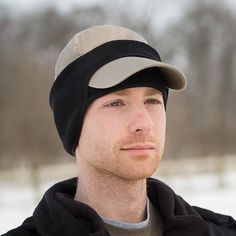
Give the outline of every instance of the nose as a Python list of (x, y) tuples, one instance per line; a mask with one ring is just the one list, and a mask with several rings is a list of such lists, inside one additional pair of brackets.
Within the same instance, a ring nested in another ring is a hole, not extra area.
[(131, 113), (129, 117), (129, 132), (136, 135), (142, 135), (147, 134), (152, 130), (153, 126), (153, 121), (150, 115), (146, 109), (144, 108), (146, 107), (140, 107), (138, 108), (134, 108)]

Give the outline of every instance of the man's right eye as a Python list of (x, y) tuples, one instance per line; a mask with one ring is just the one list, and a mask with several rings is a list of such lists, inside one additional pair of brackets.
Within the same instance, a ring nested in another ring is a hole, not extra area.
[(107, 107), (117, 107), (125, 105), (124, 104), (122, 101), (118, 100), (114, 101), (113, 101), (105, 105)]

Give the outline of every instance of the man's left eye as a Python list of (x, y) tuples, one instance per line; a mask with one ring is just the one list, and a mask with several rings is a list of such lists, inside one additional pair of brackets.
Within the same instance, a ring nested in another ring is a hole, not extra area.
[(148, 104), (162, 104), (162, 102), (160, 100), (152, 98), (145, 100), (145, 102), (143, 103)]

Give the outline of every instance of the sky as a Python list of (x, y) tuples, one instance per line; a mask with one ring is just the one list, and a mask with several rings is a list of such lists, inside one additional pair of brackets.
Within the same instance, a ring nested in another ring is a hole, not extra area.
[[(159, 33), (167, 27), (165, 26), (175, 21), (183, 15), (183, 11), (192, 4), (199, 2), (201, 0), (174, 0), (176, 1), (170, 0), (129, 0), (132, 14), (137, 14), (143, 11), (144, 7), (152, 8), (153, 2), (157, 13), (153, 17), (153, 21), (149, 23), (158, 26)], [(15, 13), (22, 14), (45, 8), (49, 6), (53, 6), (66, 13), (70, 10), (75, 6), (86, 7), (98, 4), (102, 6), (107, 6), (109, 10), (113, 10), (112, 5), (112, 0), (56, 0), (58, 1), (52, 0), (0, 0), (0, 4), (2, 4), (8, 7)], [(227, 2), (232, 11), (236, 13), (236, 0), (224, 0), (224, 6)], [(124, 9), (127, 10), (127, 0), (120, 0), (115, 3), (121, 5), (121, 10), (124, 5)], [(205, 0), (206, 2), (210, 2), (214, 1), (215, 4), (219, 4), (223, 1), (219, 0)]]
[[(74, 6), (78, 6), (82, 8), (87, 7), (94, 5), (106, 6), (106, 10), (110, 13), (114, 10), (114, 16), (112, 12), (112, 15), (115, 20), (116, 13), (111, 4), (112, 0), (56, 0), (58, 1), (52, 0), (0, 0), (0, 5), (2, 4), (11, 10), (12, 14), (16, 16), (20, 14), (30, 13), (36, 11), (40, 10), (49, 6), (55, 7), (61, 11), (65, 13), (71, 10)], [(149, 23), (153, 26), (154, 24), (158, 29), (158, 33), (161, 33), (167, 27), (165, 26), (169, 24), (176, 21), (181, 15), (185, 6), (184, 2), (188, 2), (190, 0), (178, 0), (174, 1), (168, 0), (163, 1), (161, 0), (154, 0), (154, 5), (157, 13), (153, 16), (153, 20)], [(144, 8), (152, 10), (153, 0), (145, 1), (147, 0), (129, 0), (132, 14), (138, 16), (142, 15)], [(127, 5), (126, 0), (120, 0), (115, 2), (119, 9), (123, 9), (127, 11), (126, 5)], [(161, 7), (158, 6), (158, 3), (161, 3)], [(144, 14), (148, 14), (148, 11), (145, 12)], [(147, 6), (147, 2), (150, 3)], [(110, 23), (113, 24), (113, 22)]]
[[(34, 8), (43, 7), (50, 5), (56, 6), (59, 8), (63, 8), (67, 10), (68, 9), (73, 7), (73, 5), (87, 6), (90, 5), (94, 4), (98, 2), (98, 0), (60, 0), (56, 1), (52, 0), (33, 0), (35, 1), (29, 0), (0, 0), (0, 3), (2, 3), (5, 5), (13, 7), (17, 6), (17, 11), (28, 11), (34, 9)], [(100, 2), (103, 2), (103, 0), (100, 0)]]
[[(75, 5), (84, 6), (82, 7), (87, 6), (95, 4), (111, 4), (112, 0), (57, 0), (59, 1), (51, 0), (33, 0), (35, 1), (29, 0), (0, 0), (0, 3), (14, 8), (18, 11), (26, 11), (34, 9), (40, 7), (44, 7), (48, 5), (51, 5), (59, 7), (58, 8), (67, 10), (71, 8)], [(193, 1), (185, 0), (156, 0), (157, 4), (160, 4), (160, 7), (163, 8), (168, 5), (168, 7), (173, 9), (174, 10), (178, 9), (176, 8), (181, 8), (185, 5), (192, 4), (199, 1), (200, 0), (191, 0)], [(151, 0), (136, 0), (135, 3), (137, 3), (137, 7), (142, 7), (144, 3), (145, 4), (146, 4), (150, 1), (151, 3)], [(234, 0), (224, 0), (224, 5), (228, 3), (231, 6), (235, 9), (236, 9), (236, 1)], [(221, 1), (219, 0), (215, 0), (216, 3)], [(119, 0), (124, 3), (127, 1), (123, 1)], [(206, 2), (209, 1), (209, 2), (212, 0), (206, 0)]]

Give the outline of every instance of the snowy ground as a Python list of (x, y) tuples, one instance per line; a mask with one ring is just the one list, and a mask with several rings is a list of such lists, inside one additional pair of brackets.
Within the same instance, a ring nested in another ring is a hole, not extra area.
[[(165, 182), (187, 201), (192, 205), (195, 205), (206, 208), (219, 213), (230, 215), (236, 218), (236, 175), (235, 171), (229, 171), (220, 177), (215, 173), (190, 174), (172, 175), (163, 177), (163, 176), (158, 177)], [(19, 226), (26, 217), (30, 216), (45, 190), (50, 186), (61, 179), (51, 178), (51, 181), (43, 180), (37, 193), (32, 189), (32, 185), (28, 182), (24, 184), (20, 184), (16, 182), (10, 184), (5, 181), (0, 181), (0, 234), (6, 233), (5, 232), (10, 229)], [(60, 173), (60, 169), (56, 174)]]

